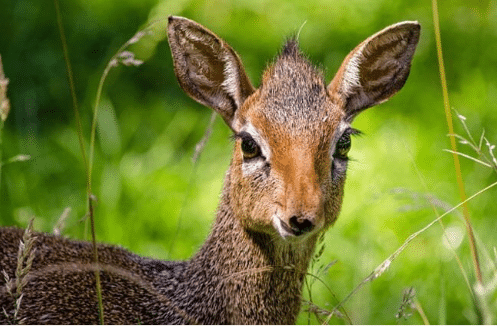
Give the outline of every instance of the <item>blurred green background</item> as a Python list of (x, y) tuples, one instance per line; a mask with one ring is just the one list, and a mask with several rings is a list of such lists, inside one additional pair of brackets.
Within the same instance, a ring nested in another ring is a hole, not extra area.
[[(312, 301), (324, 309), (332, 309), (412, 234), (437, 217), (425, 198), (429, 194), (439, 206), (453, 207), (460, 202), (452, 156), (443, 150), (450, 148), (438, 70), (431, 1), (382, 0), (228, 1), (145, 0), (61, 0), (62, 20), (67, 41), (87, 149), (98, 82), (108, 61), (129, 38), (153, 21), (153, 32), (129, 48), (145, 63), (138, 67), (119, 67), (112, 69), (105, 83), (98, 119), (93, 191), (98, 200), (95, 213), (97, 241), (120, 245), (139, 254), (164, 259), (186, 259), (198, 250), (207, 235), (214, 218), (225, 171), (228, 167), (232, 148), (229, 130), (219, 118), (196, 166), (191, 158), (209, 123), (211, 112), (186, 96), (176, 82), (165, 34), (168, 15), (181, 15), (197, 21), (227, 41), (238, 52), (254, 85), (259, 85), (261, 72), (278, 52), (287, 37), (301, 29), (299, 41), (310, 60), (324, 69), (329, 82), (349, 51), (367, 37), (390, 24), (405, 20), (418, 20), (422, 26), (421, 39), (413, 61), (411, 74), (403, 90), (388, 102), (361, 114), (353, 125), (364, 132), (364, 137), (354, 137), (342, 214), (325, 239), (325, 251), (313, 268), (338, 260), (312, 287)], [(10, 79), (8, 94), (12, 108), (3, 131), (3, 162), (19, 154), (31, 155), (31, 160), (2, 165), (0, 189), (0, 224), (24, 226), (34, 216), (36, 230), (51, 231), (66, 207), (71, 208), (63, 235), (88, 239), (87, 223), (82, 222), (86, 212), (86, 180), (53, 1), (7, 0), (0, 11), (0, 51), (6, 76)], [(466, 324), (483, 322), (452, 251), (447, 247), (440, 224), (436, 224), (413, 241), (379, 278), (367, 284), (343, 306), (354, 324), (423, 324), (419, 312), (410, 308), (411, 317), (396, 319), (403, 300), (404, 289), (415, 288), (416, 300), (430, 323)], [(483, 130), (491, 143), (497, 143), (495, 104), (497, 100), (497, 1), (453, 0), (439, 3), (441, 31), (451, 106), (467, 118), (466, 123), (477, 140)], [(496, 278), (497, 211), (496, 206), (497, 189), (491, 189), (468, 203), (486, 282)], [(459, 212), (442, 219), (472, 286), (475, 279), (465, 228)], [(496, 172), (462, 157), (463, 176), (468, 196), (496, 181)], [(484, 298), (493, 315), (497, 310), (497, 292), (493, 286)], [(304, 312), (300, 315), (299, 323), (319, 322)], [(454, 130), (461, 135), (466, 134), (456, 117)], [(476, 156), (468, 146), (459, 145), (461, 152)], [(331, 323), (345, 323), (341, 318), (331, 318)]]

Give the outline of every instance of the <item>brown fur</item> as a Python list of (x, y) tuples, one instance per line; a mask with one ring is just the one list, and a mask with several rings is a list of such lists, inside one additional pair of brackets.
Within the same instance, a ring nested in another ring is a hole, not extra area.
[(8, 290), (14, 291), (18, 247), (24, 231), (13, 228), (0, 228), (0, 270), (5, 270), (11, 282), (0, 281), (0, 306), (7, 314), (0, 313), (0, 323), (99, 323), (95, 286), (95, 270), (101, 273), (105, 323), (177, 324), (181, 323), (232, 324), (294, 324), (300, 309), (302, 284), (318, 238), (337, 218), (341, 208), (347, 163), (346, 153), (351, 120), (362, 110), (387, 99), (401, 88), (407, 78), (413, 53), (419, 37), (419, 25), (414, 22), (405, 22), (389, 27), (361, 43), (345, 60), (335, 79), (327, 87), (321, 73), (302, 55), (295, 40), (289, 41), (273, 65), (264, 73), (261, 86), (257, 91), (251, 86), (238, 56), (231, 47), (207, 29), (185, 18), (170, 17), (168, 32), (178, 82), (189, 96), (217, 111), (237, 136), (230, 167), (226, 175), (221, 201), (212, 231), (201, 249), (191, 260), (183, 262), (169, 262), (140, 257), (120, 248), (98, 244), (99, 264), (93, 263), (92, 244), (35, 232), (35, 257), (23, 288), (17, 319), (13, 319), (16, 305)]

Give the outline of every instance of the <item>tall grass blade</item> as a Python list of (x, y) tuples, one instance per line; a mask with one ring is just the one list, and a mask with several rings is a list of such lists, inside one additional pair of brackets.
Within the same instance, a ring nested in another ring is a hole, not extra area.
[(445, 113), (449, 131), (451, 146), (453, 156), (456, 175), (461, 200), (463, 204), (463, 213), (471, 251), (476, 278), (479, 283), (483, 282), (479, 260), (469, 213), (464, 185), (462, 178), (461, 169), (458, 154), (454, 154), (458, 152), (453, 128), (452, 117), (449, 100), (443, 57), (439, 21), (437, 0), (432, 0), (432, 8), (435, 33), (440, 74), (444, 103)]
[(10, 105), (9, 101), (7, 97), (7, 87), (9, 80), (4, 76), (2, 61), (0, 55), (0, 190), (1, 188), (2, 162), (2, 154), (3, 156), (2, 147), (2, 130), (5, 122), (8, 116), (10, 109)]
[(66, 67), (67, 76), (69, 84), (72, 99), (74, 115), (76, 120), (78, 136), (79, 143), (85, 169), (86, 169), (86, 174), (88, 174), (88, 164), (86, 154), (86, 150), (84, 144), (84, 137), (82, 125), (80, 116), (78, 108), (78, 103), (76, 95), (72, 69), (64, 30), (62, 21), (62, 17), (58, 0), (54, 0), (58, 28), (60, 35)]
[[(87, 174), (88, 215), (90, 220), (92, 240), (94, 249), (94, 258), (98, 268), (98, 252), (96, 247), (96, 243), (94, 219), (94, 211), (93, 202), (95, 198), (92, 192), (92, 177), (95, 143), (96, 130), (98, 111), (103, 89), (104, 83), (111, 69), (121, 64), (128, 66), (137, 66), (142, 65), (143, 61), (136, 59), (134, 53), (125, 50), (128, 46), (137, 42), (145, 35), (147, 34), (152, 25), (149, 25), (145, 30), (137, 32), (134, 36), (124, 43), (108, 62), (100, 79), (96, 95), (90, 138), (90, 145)], [(99, 268), (95, 270), (97, 292), (100, 314), (100, 320), (103, 325), (104, 324), (102, 299), (100, 279)]]
[[(56, 11), (57, 22), (64, 54), (64, 60), (66, 64), (66, 69), (72, 98), (74, 114), (75, 116), (77, 127), (79, 143), (85, 169), (87, 180), (87, 190), (88, 196), (89, 214), (91, 223), (92, 239), (94, 255), (94, 261), (97, 266), (99, 265), (94, 226), (94, 220), (91, 195), (91, 167), (86, 156), (86, 150), (84, 144), (84, 139), (81, 121), (78, 108), (78, 104), (75, 89), (71, 64), (70, 63), (69, 55), (62, 19), (59, 2), (58, 0), (54, 0), (55, 11)], [(98, 300), (99, 314), (99, 319), (101, 324), (104, 324), (104, 315), (102, 298), (99, 269), (95, 269), (96, 287), (96, 291)]]
[(8, 116), (10, 109), (10, 103), (7, 97), (7, 88), (9, 81), (4, 74), (2, 61), (0, 56), (0, 189), (1, 187), (2, 163), (2, 154), (3, 156), (2, 147), (2, 130), (5, 122)]

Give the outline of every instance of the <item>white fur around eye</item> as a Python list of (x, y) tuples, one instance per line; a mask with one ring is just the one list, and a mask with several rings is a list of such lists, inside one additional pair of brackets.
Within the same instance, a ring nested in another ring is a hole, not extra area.
[(259, 171), (270, 162), (271, 156), (271, 151), (269, 145), (266, 141), (260, 134), (256, 128), (249, 122), (248, 122), (241, 128), (240, 132), (247, 132), (252, 137), (259, 147), (260, 151), (261, 157), (257, 157), (253, 159), (247, 160), (242, 163), (242, 172), (244, 176), (251, 175)]
[(253, 175), (259, 171), (266, 165), (265, 161), (261, 158), (257, 159), (256, 159), (245, 162), (242, 163), (242, 170), (243, 176)]

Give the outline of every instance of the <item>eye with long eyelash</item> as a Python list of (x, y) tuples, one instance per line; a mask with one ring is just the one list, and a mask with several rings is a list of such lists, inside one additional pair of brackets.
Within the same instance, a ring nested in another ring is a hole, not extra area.
[(245, 132), (241, 132), (237, 134), (236, 133), (235, 138), (241, 139), (241, 149), (244, 159), (249, 159), (257, 157), (261, 155), (261, 151), (259, 146), (257, 143), (249, 133)]
[(361, 133), (358, 129), (349, 128), (344, 131), (339, 139), (336, 144), (335, 151), (333, 156), (337, 158), (346, 159), (347, 159), (347, 155), (350, 150), (351, 146), (351, 135), (360, 135)]

